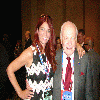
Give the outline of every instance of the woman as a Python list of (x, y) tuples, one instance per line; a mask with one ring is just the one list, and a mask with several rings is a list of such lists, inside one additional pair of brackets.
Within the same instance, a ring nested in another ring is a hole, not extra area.
[[(55, 46), (56, 44), (55, 39), (55, 35), (53, 29), (52, 20), (50, 16), (46, 15), (42, 15), (39, 19), (38, 23), (36, 27), (36, 31), (35, 32), (33, 45), (22, 52), (22, 54), (17, 58), (8, 66), (7, 70), (8, 76), (19, 97), (23, 99), (39, 100), (43, 100), (49, 98), (52, 100), (52, 96), (53, 82), (53, 72), (55, 72), (56, 68), (56, 62), (54, 58), (55, 58)], [(26, 67), (27, 74), (26, 75), (27, 81), (30, 86), (32, 91), (28, 90), (30, 89), (25, 89), (23, 92), (19, 85), (14, 74), (14, 72), (21, 68), (21, 67), (25, 65)], [(30, 94), (34, 94), (34, 98), (33, 95)], [(47, 95), (48, 94), (50, 95)]]
[[(39, 18), (34, 37), (33, 45), (28, 48), (22, 52), (22, 54), (17, 58), (8, 66), (7, 70), (8, 76), (12, 84), (15, 89), (15, 90), (20, 98), (28, 100), (52, 100), (53, 82), (53, 73), (55, 72), (56, 68), (56, 63), (55, 58), (56, 52), (56, 45), (55, 36), (53, 28), (52, 21), (51, 17), (47, 15), (43, 15)], [(18, 83), (14, 74), (14, 72), (21, 68), (21, 67), (25, 65), (26, 69), (26, 82), (28, 83), (27, 85), (27, 89), (23, 90), (20, 87)]]

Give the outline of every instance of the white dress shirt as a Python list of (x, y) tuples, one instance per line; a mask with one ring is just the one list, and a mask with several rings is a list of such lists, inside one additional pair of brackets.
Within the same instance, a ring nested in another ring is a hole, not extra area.
[[(63, 51), (63, 63), (62, 61), (63, 65), (63, 80), (65, 81), (66, 68), (68, 63), (68, 62), (67, 58), (66, 60), (67, 56)], [(70, 61), (72, 69), (72, 73), (74, 73), (74, 53), (70, 56), (71, 60)], [(72, 82), (73, 80), (72, 87), (72, 91), (71, 89), (72, 95), (72, 100), (74, 100), (74, 74), (71, 75)], [(61, 90), (63, 90), (63, 86), (62, 81), (61, 79)]]

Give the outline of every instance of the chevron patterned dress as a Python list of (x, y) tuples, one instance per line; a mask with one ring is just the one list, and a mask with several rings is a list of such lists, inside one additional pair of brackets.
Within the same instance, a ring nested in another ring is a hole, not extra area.
[[(33, 97), (29, 100), (52, 100), (53, 88), (53, 73), (51, 65), (47, 59), (47, 58), (45, 54), (42, 54), (43, 62), (44, 63), (42, 66), (40, 59), (39, 55), (38, 55), (37, 51), (34, 51), (33, 54), (33, 61), (31, 66), (30, 67), (26, 67), (26, 78), (30, 86), (33, 90), (32, 90), (34, 93)], [(47, 70), (49, 76), (48, 77), (50, 78), (47, 78), (47, 73), (44, 71)], [(26, 99), (24, 100), (28, 100), (30, 99)]]

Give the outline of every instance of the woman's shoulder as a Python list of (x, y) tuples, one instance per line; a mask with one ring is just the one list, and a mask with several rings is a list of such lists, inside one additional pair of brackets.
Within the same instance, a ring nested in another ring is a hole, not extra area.
[(30, 47), (32, 49), (33, 53), (36, 49), (32, 44)]
[(33, 57), (33, 52), (36, 50), (35, 47), (31, 46), (29, 47), (23, 51), (21, 55), (23, 55), (27, 57)]

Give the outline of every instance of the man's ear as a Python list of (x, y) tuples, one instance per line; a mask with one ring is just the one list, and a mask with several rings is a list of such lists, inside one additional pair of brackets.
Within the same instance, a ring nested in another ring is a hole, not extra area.
[(60, 37), (61, 43), (62, 45), (62, 34), (60, 32)]

